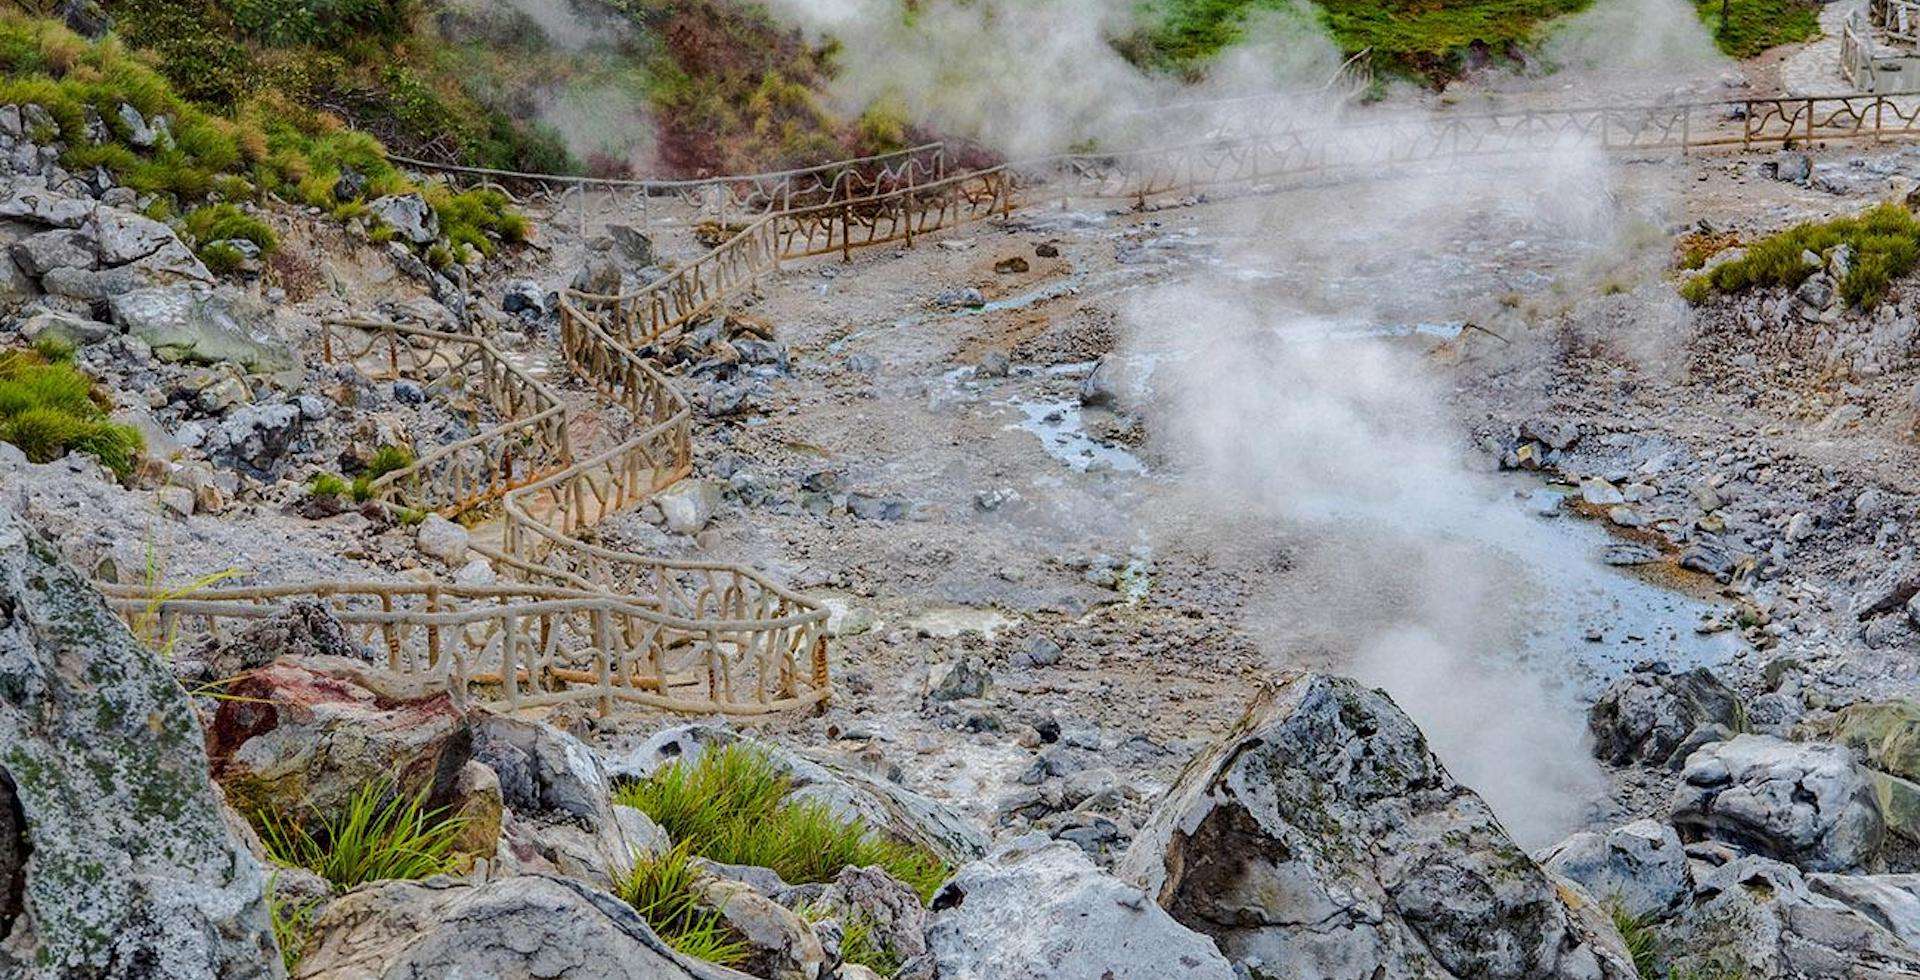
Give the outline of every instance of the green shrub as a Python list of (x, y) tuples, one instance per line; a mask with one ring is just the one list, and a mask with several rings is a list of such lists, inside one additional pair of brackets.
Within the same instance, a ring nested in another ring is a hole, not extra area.
[(695, 856), (687, 842), (682, 842), (660, 857), (636, 859), (632, 872), (618, 885), (618, 896), (634, 908), (655, 932), (677, 952), (728, 967), (742, 965), (749, 951), (745, 941), (733, 933), (719, 913), (702, 907), (690, 891), (697, 874), (690, 861)]
[(297, 905), (284, 904), (275, 897), (274, 890), (270, 885), (267, 898), (270, 923), (286, 972), (291, 976), (312, 936), (313, 918), (318, 902), (313, 902)]
[(817, 801), (786, 801), (792, 781), (776, 769), (764, 753), (749, 747), (734, 745), (710, 749), (693, 765), (678, 763), (665, 767), (651, 778), (620, 788), (616, 801), (644, 811), (676, 841), (689, 845), (693, 853), (717, 862), (767, 867), (792, 884), (830, 881), (845, 867), (879, 866), (927, 898), (945, 881), (950, 869), (932, 853), (869, 830), (861, 820), (843, 821)]
[(1820, 36), (1818, 13), (1821, 5), (1811, 0), (1725, 0), (1727, 15), (1723, 21), (1721, 14), (1723, 0), (1695, 0), (1696, 11), (1713, 35), (1719, 48), (1729, 56), (1743, 59), (1753, 57), (1772, 47), (1809, 40)]
[(247, 213), (234, 204), (221, 203), (198, 207), (187, 213), (183, 221), (185, 233), (195, 242), (202, 243), (225, 240), (247, 240), (257, 246), (263, 255), (272, 251), (278, 246), (276, 235), (264, 221)]
[(873, 922), (865, 916), (856, 914), (842, 920), (841, 956), (844, 962), (867, 967), (884, 977), (893, 975), (904, 964), (900, 956), (879, 938)]
[(347, 495), (350, 491), (350, 484), (341, 477), (334, 474), (324, 472), (313, 475), (308, 484), (308, 493), (314, 496), (338, 498)]
[(17, 349), (0, 354), (0, 440), (15, 445), (33, 462), (44, 464), (74, 451), (88, 452), (122, 480), (129, 476), (145, 442), (136, 428), (108, 420), (104, 406), (106, 399), (97, 392), (93, 381), (69, 362), (72, 350), (50, 340), (36, 350)]
[(413, 795), (402, 795), (389, 783), (377, 781), (363, 785), (335, 812), (312, 811), (299, 817), (262, 811), (253, 815), (269, 857), (278, 864), (308, 869), (344, 890), (367, 882), (392, 879), (415, 880), (455, 870), (454, 849), (464, 822), (426, 808), (426, 788)]
[(1705, 300), (1709, 289), (1732, 293), (1759, 286), (1797, 287), (1820, 269), (1805, 260), (1805, 252), (1824, 258), (1829, 250), (1844, 244), (1852, 247), (1854, 254), (1849, 271), (1838, 283), (1840, 296), (1850, 305), (1867, 308), (1877, 305), (1894, 279), (1904, 276), (1920, 264), (1920, 220), (1902, 206), (1890, 203), (1877, 206), (1859, 215), (1797, 225), (1752, 244), (1743, 254), (1683, 283), (1681, 294), (1694, 303)]

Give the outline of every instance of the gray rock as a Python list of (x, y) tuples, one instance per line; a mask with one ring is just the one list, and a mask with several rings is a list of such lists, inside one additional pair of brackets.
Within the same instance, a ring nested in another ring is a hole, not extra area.
[(654, 503), (659, 507), (669, 531), (681, 534), (697, 534), (710, 523), (721, 501), (721, 488), (711, 480), (687, 479), (676, 483), (654, 497)]
[(281, 975), (267, 912), (265, 875), (223, 815), (220, 795), (209, 780), (203, 731), (186, 696), (157, 657), (140, 645), (87, 582), (13, 512), (0, 507), (0, 767), (0, 881), (10, 882), (0, 901), (0, 975), (28, 980), (78, 977), (263, 978)]
[(355, 890), (331, 903), (314, 924), (315, 939), (295, 976), (315, 980), (397, 980), (432, 977), (526, 977), (622, 980), (685, 980), (723, 977), (731, 973), (678, 957), (627, 904), (566, 879), (525, 874), (476, 885), (442, 877), (420, 882), (384, 882)]
[(1804, 152), (1783, 150), (1776, 154), (1773, 164), (1773, 172), (1776, 179), (1785, 182), (1805, 185), (1810, 181), (1812, 174), (1812, 161), (1810, 155)]
[(118, 334), (117, 329), (110, 325), (72, 314), (50, 310), (37, 313), (22, 323), (20, 329), (22, 336), (30, 340), (46, 337), (57, 339), (76, 346), (83, 346), (101, 342)]
[(1662, 663), (1642, 663), (1607, 688), (1588, 712), (1588, 728), (1594, 739), (1593, 753), (1597, 759), (1616, 765), (1635, 763), (1676, 766), (1685, 759), (1673, 757), (1692, 732), (1705, 725), (1735, 726), (1740, 714), (1739, 696), (1703, 667), (1675, 675)]
[(1183, 927), (1136, 887), (1099, 871), (1078, 847), (1031, 834), (1003, 844), (981, 860), (962, 867), (935, 897), (927, 942), (942, 980), (1229, 980), (1236, 973), (1210, 939)]
[(438, 216), (424, 198), (417, 194), (383, 196), (369, 203), (368, 208), (373, 215), (392, 228), (404, 239), (418, 245), (430, 244), (438, 239), (440, 231)]
[(983, 307), (987, 304), (984, 295), (979, 289), (970, 287), (959, 287), (942, 291), (932, 299), (933, 306), (946, 309), (977, 308)]
[(1059, 663), (1063, 655), (1062, 647), (1047, 637), (1035, 637), (1026, 648), (1015, 655), (1012, 659), (1013, 666), (1020, 668), (1048, 667)]
[(661, 730), (638, 746), (606, 760), (606, 769), (614, 779), (644, 779), (663, 766), (683, 761), (692, 764), (711, 746), (743, 743), (761, 751), (793, 782), (792, 798), (816, 800), (843, 819), (861, 819), (870, 827), (893, 838), (925, 847), (947, 862), (959, 863), (977, 858), (986, 851), (986, 837), (976, 826), (946, 806), (894, 784), (845, 768), (816, 761), (768, 742), (748, 738), (714, 725), (692, 724)]
[(968, 655), (960, 658), (945, 673), (928, 696), (935, 701), (948, 701), (981, 698), (985, 696), (991, 684), (991, 675), (985, 665), (978, 657)]
[(1482, 799), (1450, 778), (1415, 725), (1383, 694), (1345, 678), (1291, 673), (1262, 695), (1232, 732), (1192, 761), (1116, 867), (1121, 876), (1141, 883), (1178, 921), (1215, 939), (1231, 962), (1255, 976), (1288, 980), (1369, 980), (1379, 977), (1484, 978), (1627, 978), (1635, 975), (1615, 936), (1563, 899), (1561, 889), (1511, 840)]
[(976, 368), (976, 374), (981, 377), (992, 378), (1002, 378), (1007, 376), (1010, 370), (1010, 361), (1007, 354), (1003, 351), (997, 350), (990, 350), (981, 355)]
[(469, 535), (465, 528), (437, 514), (428, 514), (417, 528), (416, 541), (421, 552), (439, 561), (449, 569), (459, 568), (465, 563), (468, 551)]
[(1084, 406), (1111, 406), (1117, 397), (1114, 381), (1114, 371), (1107, 358), (1102, 358), (1082, 382), (1079, 391), (1079, 400)]
[[(44, 227), (77, 229), (90, 218), (96, 209), (96, 202), (36, 187), (19, 186), (14, 188), (4, 197), (0, 197), (0, 218), (21, 219)], [(39, 107), (29, 106), (29, 111)]]
[(116, 116), (128, 134), (127, 139), (132, 145), (143, 148), (152, 148), (158, 141), (158, 135), (137, 108), (127, 103), (121, 103)]
[(611, 783), (596, 754), (580, 740), (552, 726), (507, 716), (486, 714), (476, 718), (472, 724), (472, 758), (489, 766), (499, 778), (503, 801), (517, 813), (528, 816), (557, 816), (592, 826), (616, 821), (611, 802)]
[(30, 275), (40, 278), (55, 269), (70, 268), (89, 270), (97, 268), (98, 258), (92, 240), (85, 234), (77, 230), (55, 229), (33, 235), (14, 243), (10, 249), (13, 260)]
[(905, 500), (881, 497), (859, 492), (847, 493), (846, 505), (849, 512), (862, 520), (885, 521), (896, 521), (904, 519), (908, 515), (909, 505)]
[(656, 254), (653, 240), (642, 231), (624, 224), (610, 224), (605, 227), (613, 241), (617, 253), (624, 261), (637, 268), (643, 268), (654, 265), (656, 261)]
[(571, 280), (571, 287), (574, 291), (593, 296), (609, 296), (617, 294), (621, 291), (623, 279), (621, 267), (610, 255), (603, 253), (591, 254)]
[(99, 208), (82, 230), (91, 236), (97, 250), (99, 263), (103, 267), (129, 265), (156, 276), (158, 280), (181, 278), (210, 283), (214, 277), (167, 225), (140, 214), (108, 208)]
[(215, 427), (210, 430), (202, 446), (210, 458), (226, 466), (243, 469), (262, 479), (275, 478), (285, 465), (288, 451), (303, 432), (302, 416), (297, 406), (285, 403), (267, 404), (256, 403), (235, 408)]
[(895, 975), (896, 980), (923, 980), (933, 975), (933, 965), (927, 944), (928, 914), (919, 894), (878, 867), (846, 867), (820, 894), (815, 907), (828, 911), (843, 924), (857, 919), (866, 923), (880, 943), (904, 963)]
[(537, 283), (527, 280), (516, 280), (508, 283), (502, 296), (501, 309), (509, 314), (529, 313), (537, 315), (546, 313), (545, 295)]
[(1650, 919), (1666, 918), (1691, 896), (1692, 882), (1684, 847), (1673, 827), (1644, 818), (1606, 833), (1580, 832), (1545, 851), (1538, 859), (1548, 871), (1581, 885), (1591, 895), (1614, 904), (1630, 915)]
[[(1716, 867), (1697, 865), (1694, 900), (1679, 915), (1656, 929), (1660, 947), (1672, 953), (1669, 976), (1685, 975), (1781, 978), (1887, 978), (1920, 976), (1920, 950), (1890, 930), (1883, 902), (1900, 903), (1898, 897), (1873, 885), (1858, 885), (1863, 879), (1840, 876), (1804, 876), (1791, 865), (1748, 855)], [(1825, 879), (1820, 886), (1813, 885), (1811, 879)]]
[(207, 364), (231, 362), (259, 372), (283, 370), (294, 366), (295, 360), (281, 342), (263, 339), (264, 325), (239, 296), (226, 291), (204, 292), (177, 286), (138, 289), (112, 297), (108, 302), (114, 322), (151, 347), (156, 355), (166, 360), (184, 360)]
[(1885, 828), (1874, 798), (1872, 783), (1843, 746), (1824, 743), (1797, 743), (1763, 735), (1740, 735), (1728, 741), (1708, 745), (1689, 757), (1672, 801), (1672, 821), (1685, 841), (1717, 840), (1745, 851), (1816, 871), (1847, 871), (1870, 866), (1877, 860)]

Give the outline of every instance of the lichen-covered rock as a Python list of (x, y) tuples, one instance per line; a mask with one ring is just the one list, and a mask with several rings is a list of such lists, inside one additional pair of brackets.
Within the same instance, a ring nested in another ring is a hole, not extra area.
[(963, 866), (935, 897), (927, 940), (941, 980), (1231, 980), (1236, 974), (1211, 940), (1182, 926), (1136, 887), (1098, 870), (1078, 847), (1035, 834), (1008, 841), (981, 860)]
[(1696, 729), (1715, 724), (1735, 729), (1739, 711), (1738, 695), (1703, 667), (1676, 675), (1662, 663), (1642, 664), (1609, 686), (1590, 710), (1587, 723), (1594, 739), (1594, 757), (1615, 765), (1639, 763), (1677, 767), (1685, 759), (1674, 755)]
[(475, 885), (439, 877), (423, 882), (388, 882), (362, 887), (332, 902), (314, 925), (315, 941), (295, 971), (298, 980), (423, 980), (427, 978), (542, 978), (548, 980), (716, 980), (738, 974), (677, 957), (628, 906), (613, 897), (564, 879), (529, 874)]
[(157, 286), (116, 294), (108, 300), (114, 323), (150, 346), (159, 358), (209, 364), (232, 362), (254, 371), (274, 371), (294, 367), (294, 359), (282, 343), (267, 338), (265, 329), (237, 296), (223, 290), (210, 292), (182, 286)]
[(1809, 734), (1847, 746), (1864, 765), (1909, 781), (1920, 781), (1920, 703), (1905, 699), (1855, 704), (1842, 709), (1826, 720), (1806, 726)]
[(266, 911), (266, 876), (223, 818), (218, 793), (208, 778), (202, 731), (185, 694), (153, 653), (141, 647), (94, 590), (12, 511), (0, 507), (0, 774), (0, 839), (0, 885), (10, 886), (0, 900), (0, 975), (25, 979), (87, 977), (184, 980), (271, 977), (281, 973)]
[(1884, 824), (1874, 800), (1872, 784), (1843, 747), (1830, 744), (1789, 742), (1771, 736), (1743, 735), (1704, 747), (1690, 756), (1673, 797), (1672, 821), (1685, 841), (1716, 840), (1752, 853), (1817, 871), (1851, 871), (1875, 863), (1884, 837)]
[(899, 980), (923, 980), (933, 976), (933, 964), (926, 942), (926, 931), (929, 923), (927, 910), (914, 890), (877, 867), (846, 867), (819, 895), (813, 906), (830, 914), (843, 925), (857, 920), (865, 923), (875, 938), (902, 963), (893, 975)]
[(1214, 938), (1231, 962), (1257, 977), (1293, 980), (1376, 980), (1380, 978), (1623, 978), (1635, 975), (1612, 942), (1589, 942), (1590, 929), (1574, 922), (1553, 881), (1510, 839), (1486, 804), (1471, 790), (1455, 782), (1428, 748), (1420, 731), (1384, 694), (1344, 678), (1294, 673), (1260, 698), (1232, 733), (1194, 759), (1117, 867), (1120, 875), (1139, 882), (1182, 924)]
[(861, 818), (870, 827), (902, 841), (925, 847), (943, 860), (956, 864), (976, 858), (986, 852), (986, 836), (972, 823), (941, 804), (899, 786), (840, 767), (818, 762), (770, 743), (746, 738), (728, 729), (706, 724), (692, 724), (662, 730), (637, 747), (608, 759), (606, 769), (617, 779), (644, 779), (663, 766), (681, 761), (691, 764), (710, 746), (745, 743), (765, 752), (770, 761), (793, 781), (793, 798), (816, 800), (844, 819)]
[(1604, 833), (1580, 832), (1541, 853), (1539, 861), (1550, 872), (1577, 883), (1596, 898), (1613, 903), (1635, 917), (1658, 918), (1668, 915), (1690, 895), (1692, 885), (1683, 844), (1671, 826), (1646, 818)]
[(1920, 978), (1920, 948), (1889, 929), (1887, 901), (1896, 912), (1913, 896), (1902, 889), (1879, 886), (1875, 878), (1802, 874), (1790, 865), (1749, 855), (1716, 867), (1700, 865), (1695, 868), (1696, 893), (1680, 914), (1656, 927), (1659, 948), (1669, 953), (1670, 974), (1759, 978)]

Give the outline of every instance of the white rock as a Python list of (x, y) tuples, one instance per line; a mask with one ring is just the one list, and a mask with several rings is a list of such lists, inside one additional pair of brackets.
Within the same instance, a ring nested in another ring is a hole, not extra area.
[(465, 564), (468, 549), (469, 535), (463, 527), (437, 514), (428, 514), (418, 527), (417, 542), (421, 552), (440, 561), (449, 568), (458, 568)]

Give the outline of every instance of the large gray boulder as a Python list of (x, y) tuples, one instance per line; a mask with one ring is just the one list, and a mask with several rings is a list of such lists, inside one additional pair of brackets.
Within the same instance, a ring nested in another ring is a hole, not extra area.
[(1672, 800), (1672, 821), (1685, 841), (1715, 840), (1812, 871), (1851, 871), (1875, 864), (1884, 838), (1884, 824), (1875, 801), (1872, 783), (1844, 747), (1826, 743), (1789, 742), (1772, 736), (1744, 735), (1706, 746), (1690, 755)]
[(231, 362), (259, 372), (282, 370), (294, 366), (294, 359), (282, 343), (268, 338), (264, 327), (234, 292), (226, 290), (209, 291), (180, 286), (160, 286), (131, 290), (108, 299), (113, 321), (134, 336), (146, 342), (160, 358), (208, 364)]
[(1097, 870), (1079, 847), (1030, 834), (1001, 845), (983, 859), (963, 866), (935, 897), (927, 940), (941, 980), (1231, 980), (1235, 972), (1210, 939), (1183, 927), (1136, 887)]
[(282, 974), (269, 923), (265, 875), (223, 816), (220, 796), (209, 779), (203, 732), (186, 696), (159, 658), (140, 644), (91, 587), (12, 511), (0, 506), (0, 815), (0, 945), (0, 976), (23, 978), (117, 977), (180, 980), (274, 977)]
[(1136, 838), (1116, 870), (1141, 884), (1181, 923), (1213, 938), (1236, 967), (1269, 980), (1384, 980), (1388, 978), (1609, 978), (1634, 976), (1609, 929), (1589, 925), (1562, 897), (1562, 890), (1515, 844), (1480, 797), (1454, 780), (1429, 750), (1420, 730), (1382, 693), (1345, 678), (1292, 673), (1259, 698), (1236, 729), (1193, 761)]
[(415, 244), (430, 244), (438, 238), (440, 229), (438, 216), (426, 200), (417, 194), (385, 196), (370, 202), (368, 206), (373, 215), (392, 228), (402, 237)]
[(314, 925), (314, 939), (294, 974), (301, 980), (419, 980), (442, 977), (537, 978), (549, 980), (690, 980), (741, 975), (677, 957), (631, 908), (609, 895), (562, 878), (528, 874), (475, 885), (440, 877), (421, 882), (388, 882), (362, 887), (330, 903)]
[(923, 846), (948, 863), (959, 864), (983, 855), (988, 845), (982, 830), (940, 803), (901, 787), (851, 770), (819, 762), (767, 742), (746, 738), (726, 728), (701, 723), (664, 729), (632, 749), (608, 758), (607, 771), (616, 779), (642, 780), (666, 765), (682, 761), (692, 765), (707, 748), (742, 742), (763, 751), (774, 765), (788, 776), (793, 784), (792, 798), (818, 801), (843, 819), (861, 819), (871, 828), (905, 842)]
[(1735, 729), (1740, 709), (1738, 696), (1704, 667), (1681, 673), (1670, 672), (1664, 664), (1642, 664), (1609, 686), (1589, 711), (1588, 726), (1594, 740), (1593, 753), (1597, 759), (1616, 765), (1639, 763), (1678, 766), (1685, 758), (1672, 758), (1696, 729), (1715, 724)]
[(1657, 947), (1665, 952), (1670, 975), (1761, 978), (1920, 978), (1920, 947), (1915, 947), (1913, 883), (1905, 876), (1803, 875), (1789, 864), (1749, 855), (1715, 867), (1696, 861), (1694, 897), (1680, 914), (1656, 927)]
[(1541, 853), (1540, 862), (1548, 871), (1581, 885), (1588, 893), (1636, 917), (1661, 918), (1674, 912), (1691, 894), (1692, 883), (1683, 844), (1671, 826), (1646, 818), (1604, 833), (1580, 832)]

